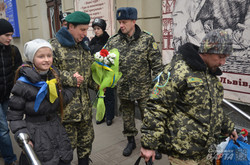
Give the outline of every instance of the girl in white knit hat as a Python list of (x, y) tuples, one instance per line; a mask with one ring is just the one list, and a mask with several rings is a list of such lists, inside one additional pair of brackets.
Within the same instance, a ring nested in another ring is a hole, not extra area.
[[(36, 39), (26, 43), (24, 47), (24, 54), (28, 61), (18, 68), (16, 75), (16, 82), (12, 90), (12, 96), (9, 102), (9, 110), (7, 114), (7, 119), (8, 119), (11, 131), (15, 134), (15, 138), (18, 142), (21, 133), (28, 135), (28, 144), (32, 146), (35, 153), (42, 165), (69, 165), (73, 158), (73, 153), (69, 139), (65, 130), (61, 123), (63, 116), (63, 106), (70, 101), (74, 94), (75, 90), (74, 88), (66, 88), (62, 89), (56, 69), (52, 66), (53, 58), (52, 47), (48, 41), (41, 39)], [(29, 159), (26, 159), (25, 154), (22, 153), (19, 161), (20, 165), (32, 164)]]

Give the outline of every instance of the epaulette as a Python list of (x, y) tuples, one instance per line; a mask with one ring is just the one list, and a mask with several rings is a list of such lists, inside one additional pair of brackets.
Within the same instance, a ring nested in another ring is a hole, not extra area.
[(152, 36), (153, 34), (152, 33), (145, 30), (142, 31)]
[[(117, 33), (113, 35), (114, 36), (109, 37), (108, 41), (113, 38), (117, 36), (119, 34)], [(101, 49), (105, 49), (108, 42), (103, 46), (103, 48)]]
[(119, 34), (117, 33), (112, 36), (108, 38), (110, 39), (117, 36)]
[(48, 39), (48, 41), (51, 45), (52, 41), (56, 40), (56, 38), (55, 38), (52, 38)]

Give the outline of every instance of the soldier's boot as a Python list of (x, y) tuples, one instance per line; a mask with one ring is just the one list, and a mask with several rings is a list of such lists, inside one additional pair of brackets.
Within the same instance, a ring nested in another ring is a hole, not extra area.
[(86, 157), (79, 159), (78, 160), (78, 165), (89, 165), (89, 156), (86, 156)]
[(136, 147), (136, 145), (135, 141), (134, 136), (128, 136), (127, 139), (128, 139), (128, 143), (126, 147), (123, 151), (123, 155), (126, 156), (130, 156), (132, 152)]

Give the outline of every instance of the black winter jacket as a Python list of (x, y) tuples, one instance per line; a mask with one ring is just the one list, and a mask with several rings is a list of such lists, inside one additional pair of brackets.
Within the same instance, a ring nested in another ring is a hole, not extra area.
[(0, 43), (0, 94), (1, 92), (0, 99), (0, 103), (2, 103), (4, 101), (9, 99), (10, 92), (13, 86), (14, 74), (15, 70), (22, 64), (22, 60), (21, 55), (17, 47), (13, 45), (7, 46)]
[[(57, 165), (60, 159), (65, 162), (70, 162), (73, 158), (73, 152), (71, 148), (71, 145), (66, 132), (60, 121), (58, 114), (59, 108), (59, 98), (57, 98), (53, 104), (49, 100), (49, 91), (41, 103), (37, 112), (35, 112), (34, 107), (36, 96), (40, 88), (23, 82), (18, 80), (11, 91), (13, 95), (9, 101), (9, 109), (7, 113), (7, 120), (11, 122), (9, 123), (11, 131), (15, 134), (15, 138), (20, 133), (27, 133), (29, 136), (34, 146), (34, 150), (43, 165)], [(19, 76), (25, 76), (30, 82), (35, 83), (42, 81), (50, 80), (54, 78), (54, 77), (51, 71), (48, 71), (46, 75), (41, 75), (33, 68), (25, 67), (21, 67)], [(63, 92), (64, 103), (67, 104), (72, 98), (75, 92), (75, 88), (65, 88), (61, 91)], [(23, 118), (25, 114), (25, 120)]]
[(99, 36), (101, 37), (94, 36), (96, 37), (92, 38), (91, 42), (89, 44), (90, 50), (91, 48), (91, 53), (92, 55), (101, 50), (106, 43), (108, 41), (109, 37), (108, 33), (105, 31), (104, 31), (103, 35)]

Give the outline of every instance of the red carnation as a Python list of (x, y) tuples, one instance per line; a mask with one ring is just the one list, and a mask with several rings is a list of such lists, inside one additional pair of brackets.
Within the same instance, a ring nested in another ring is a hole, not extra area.
[(103, 48), (100, 52), (100, 55), (103, 57), (107, 57), (108, 53), (109, 54), (108, 50), (104, 49)]
[(246, 137), (248, 135), (248, 131), (246, 129), (242, 129), (241, 132), (244, 137)]

